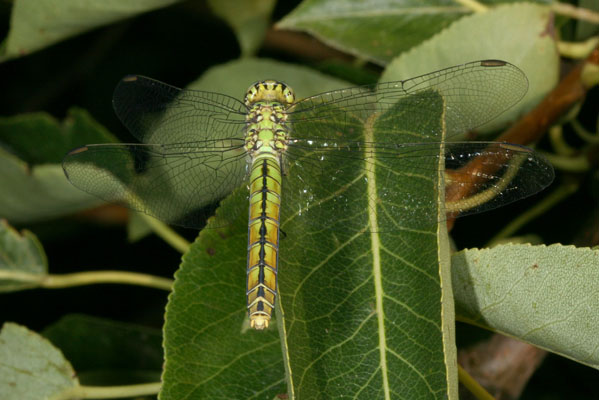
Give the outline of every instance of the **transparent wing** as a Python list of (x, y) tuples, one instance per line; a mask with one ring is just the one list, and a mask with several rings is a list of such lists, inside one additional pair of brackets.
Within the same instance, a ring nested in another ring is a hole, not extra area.
[[(108, 144), (88, 145), (69, 152), (63, 161), (63, 168), (66, 175), (73, 185), (108, 202), (120, 202), (132, 209), (146, 213), (169, 223), (194, 228), (203, 228), (207, 217), (212, 215), (217, 202), (244, 182), (246, 174), (246, 156), (243, 139), (235, 140), (212, 140), (198, 141), (187, 144)], [(229, 210), (234, 213), (239, 210)]]
[[(314, 108), (303, 115), (327, 115), (326, 119), (314, 118), (302, 119), (302, 114), (292, 114), (292, 133), (285, 160), (285, 168), (288, 178), (283, 185), (283, 204), (282, 213), (285, 223), (302, 215), (309, 224), (351, 231), (369, 230), (384, 231), (430, 228), (431, 223), (445, 219), (445, 213), (439, 209), (441, 180), (445, 178), (444, 167), (457, 169), (449, 175), (452, 185), (469, 188), (464, 194), (472, 201), (449, 204), (451, 213), (472, 214), (500, 206), (536, 193), (553, 180), (553, 169), (545, 159), (530, 149), (515, 145), (487, 142), (444, 142), (444, 133), (447, 128), (449, 107), (446, 92), (430, 87), (426, 90), (418, 90), (409, 95), (397, 94), (396, 102), (357, 104), (371, 98), (352, 95), (341, 101), (331, 101)], [(466, 100), (458, 104), (450, 97), (449, 103), (462, 110), (461, 115), (473, 115), (463, 126), (485, 120), (467, 108), (469, 90), (462, 93)], [(473, 159), (484, 160), (480, 168), (468, 169), (462, 167)], [(485, 95), (478, 93), (472, 101), (479, 97), (483, 104)], [(462, 75), (460, 81), (467, 82), (466, 75)], [(372, 227), (374, 215), (377, 225)], [(424, 76), (437, 76), (440, 72)]]
[[(427, 96), (434, 100), (437, 95), (441, 95), (445, 103), (445, 138), (460, 134), (489, 122), (518, 102), (528, 90), (528, 81), (525, 74), (517, 67), (504, 61), (494, 60), (482, 60), (448, 68), (405, 80), (344, 89), (328, 92), (304, 99), (293, 105), (289, 111), (294, 131), (311, 131), (303, 125), (311, 127), (316, 123), (325, 122), (332, 118), (339, 120), (355, 118), (365, 121), (375, 113), (384, 113), (400, 101), (410, 96), (420, 95), (421, 103), (410, 103), (411, 107), (405, 110), (398, 110), (400, 114), (417, 122), (428, 118), (433, 110), (433, 105), (427, 101)], [(430, 131), (425, 133), (442, 141), (439, 131)], [(335, 137), (335, 132), (327, 132), (327, 138)]]
[(244, 104), (237, 99), (221, 94), (210, 92), (180, 89), (146, 77), (132, 75), (123, 78), (114, 91), (113, 104), (116, 113), (123, 123), (137, 139), (145, 143), (163, 144), (184, 143), (207, 139), (226, 139), (239, 138), (243, 136), (244, 119), (247, 110)]
[[(435, 213), (439, 203), (437, 177), (444, 164), (451, 177), (444, 180), (453, 185), (468, 187), (469, 200), (447, 204), (447, 210), (462, 215), (474, 214), (496, 208), (536, 193), (553, 181), (553, 168), (545, 158), (527, 147), (493, 142), (419, 143), (404, 143), (344, 142), (341, 146), (324, 139), (297, 139), (289, 149), (286, 167), (287, 180), (283, 184), (282, 224), (284, 229), (287, 224), (300, 217), (311, 227), (348, 231), (372, 231), (368, 214), (377, 215), (377, 231), (398, 231), (404, 229), (424, 230), (433, 223), (445, 220), (445, 212)], [(481, 168), (472, 170), (461, 168), (475, 159), (484, 160)], [(441, 147), (445, 149), (441, 157)]]
[[(357, 230), (370, 229), (368, 216), (372, 211), (388, 217), (375, 229), (392, 230), (440, 219), (439, 215), (421, 215), (428, 206), (439, 203), (436, 179), (444, 160), (448, 165), (486, 156), (489, 168), (484, 170), (458, 170), (450, 175), (453, 185), (468, 187), (468, 196), (486, 193), (469, 203), (448, 204), (454, 212), (473, 213), (500, 206), (536, 192), (551, 181), (554, 172), (546, 160), (529, 149), (511, 145), (471, 143), (457, 143), (447, 148), (445, 138), (471, 129), (491, 120), (517, 102), (527, 91), (527, 78), (517, 67), (502, 61), (486, 60), (461, 65), (406, 80), (328, 92), (300, 101), (289, 108), (290, 141), (284, 157), (283, 218), (294, 219), (301, 215), (312, 215), (305, 221), (330, 228)], [(64, 160), (65, 172), (74, 185), (107, 201), (124, 201), (132, 208), (155, 216), (167, 222), (195, 228), (203, 227), (208, 208), (245, 181), (246, 157), (243, 142), (246, 107), (238, 100), (221, 94), (180, 89), (143, 77), (125, 77), (115, 90), (114, 107), (120, 119), (144, 145), (89, 145), (71, 152)], [(241, 210), (227, 210), (227, 216)]]

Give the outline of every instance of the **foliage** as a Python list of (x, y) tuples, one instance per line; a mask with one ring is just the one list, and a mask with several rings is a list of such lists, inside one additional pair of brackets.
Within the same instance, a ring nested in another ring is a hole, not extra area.
[[(445, 2), (306, 0), (293, 7), (285, 2), (210, 1), (205, 4), (159, 0), (115, 1), (68, 0), (15, 0), (2, 15), (11, 25), (0, 49), (4, 117), (0, 117), (0, 302), (6, 312), (0, 342), (0, 398), (9, 399), (107, 398), (157, 395), (160, 399), (249, 398), (457, 398), (455, 320), (511, 336), (575, 361), (583, 375), (598, 366), (597, 337), (599, 251), (588, 247), (597, 244), (599, 185), (591, 165), (598, 140), (596, 111), (585, 101), (571, 113), (553, 115), (545, 102), (546, 120), (555, 121), (549, 139), (534, 138), (558, 170), (556, 181), (548, 192), (502, 210), (459, 220), (451, 236), (460, 250), (450, 255), (443, 205), (443, 178), (430, 173), (431, 188), (412, 190), (431, 204), (401, 221), (381, 218), (382, 223), (403, 227), (372, 232), (345, 229), (361, 218), (373, 218), (367, 211), (384, 209), (368, 191), (393, 184), (400, 190), (415, 184), (421, 170), (437, 171), (437, 165), (421, 166), (391, 181), (395, 161), (383, 163), (351, 194), (351, 215), (325, 216), (326, 228), (307, 217), (282, 220), (278, 306), (275, 322), (264, 333), (248, 329), (244, 296), (247, 241), (247, 190), (244, 185), (225, 198), (205, 230), (178, 232), (195, 240), (183, 255), (164, 314), (164, 294), (126, 286), (125, 293), (108, 286), (73, 293), (59, 308), (42, 299), (33, 311), (25, 305), (35, 296), (51, 299), (50, 291), (27, 290), (104, 283), (132, 284), (167, 289), (171, 281), (134, 272), (107, 271), (102, 275), (79, 275), (88, 267), (135, 269), (167, 275), (166, 267), (175, 268), (178, 256), (147, 234), (153, 230), (164, 238), (178, 235), (143, 219), (132, 219), (128, 227), (138, 242), (120, 245), (123, 220), (114, 208), (97, 208), (102, 202), (70, 185), (60, 166), (63, 155), (81, 144), (133, 141), (116, 122), (109, 112), (110, 94), (119, 78), (135, 71), (181, 86), (225, 94), (240, 99), (250, 83), (267, 78), (286, 81), (301, 98), (352, 85), (374, 75), (381, 82), (404, 79), (478, 59), (502, 59), (520, 67), (529, 79), (528, 95), (508, 111), (475, 132), (487, 140), (537, 107), (559, 82), (562, 43), (556, 37), (581, 42), (598, 33), (597, 25), (564, 15), (554, 22), (555, 6), (544, 3), (490, 1), (465, 5)], [(402, 131), (402, 143), (424, 131), (444, 131), (443, 98), (432, 94), (426, 100), (437, 104), (426, 123), (416, 126), (394, 116), (406, 109), (416, 109), (419, 97), (405, 98), (370, 126), (363, 122), (352, 125), (352, 134), (383, 141), (388, 132)], [(494, 237), (492, 246), (484, 243), (505, 225), (513, 227), (521, 228), (522, 237)], [(567, 387), (559, 389), (578, 398), (594, 398), (598, 393)], [(588, 61), (584, 75), (588, 82), (598, 82), (599, 69)], [(317, 129), (339, 130), (350, 125), (332, 120)], [(327, 169), (357, 170), (350, 159), (346, 165), (327, 165)], [(283, 185), (300, 187), (289, 172)], [(96, 311), (84, 309), (91, 296), (98, 305)], [(96, 385), (107, 386), (106, 392), (93, 392)], [(230, 226), (215, 225), (226, 218)], [(78, 312), (103, 316), (69, 315)]]

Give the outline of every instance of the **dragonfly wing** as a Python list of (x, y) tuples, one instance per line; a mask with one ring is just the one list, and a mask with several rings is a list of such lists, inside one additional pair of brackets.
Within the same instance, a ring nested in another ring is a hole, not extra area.
[[(289, 112), (295, 125), (325, 121), (331, 118), (342, 119), (350, 115), (365, 120), (375, 113), (384, 113), (404, 99), (417, 94), (422, 95), (427, 93), (432, 99), (439, 93), (445, 102), (445, 134), (446, 138), (471, 130), (492, 120), (518, 102), (528, 91), (528, 81), (525, 74), (517, 67), (507, 62), (495, 60), (481, 60), (444, 69), (402, 81), (388, 82), (332, 91), (304, 99), (293, 105)], [(411, 118), (417, 121), (427, 119), (433, 107), (423, 102), (420, 107), (415, 107), (409, 110)]]
[(496, 142), (454, 142), (446, 144), (445, 152), (446, 182), (446, 209), (448, 215), (457, 216), (469, 215), (494, 209), (524, 198), (541, 191), (553, 181), (554, 175), (553, 165), (542, 155), (525, 146), (513, 144)]
[(221, 199), (244, 182), (246, 167), (246, 155), (243, 145), (243, 140), (198, 141), (191, 144), (154, 145), (150, 144), (108, 144), (88, 145), (69, 152), (63, 162), (63, 168), (68, 179), (77, 187), (108, 202), (120, 202), (133, 209), (156, 217), (168, 223), (194, 228), (202, 228), (213, 210), (208, 208), (215, 205)]
[[(550, 183), (553, 177), (553, 169), (543, 157), (527, 148), (504, 144), (478, 143), (446, 143), (445, 138), (479, 126), (493, 119), (521, 99), (527, 91), (528, 83), (524, 73), (509, 63), (493, 60), (484, 60), (445, 69), (403, 81), (333, 91), (305, 99), (293, 105), (289, 112), (290, 142), (285, 165), (289, 178), (283, 189), (284, 213), (291, 219), (300, 214), (314, 216), (306, 219), (325, 226), (340, 224), (339, 229), (362, 230), (377, 230), (420, 229), (446, 217), (437, 207), (441, 202), (440, 181), (447, 174), (440, 174), (445, 165), (460, 169), (450, 174), (452, 184), (468, 189), (463, 196), (470, 197), (482, 192), (487, 195), (473, 197), (471, 203), (450, 203), (452, 213), (472, 214), (500, 206), (535, 193)], [(484, 159), (485, 168), (467, 169), (461, 167), (474, 158)], [(372, 227), (373, 215), (377, 216), (378, 226)]]
[[(132, 75), (123, 78), (114, 91), (113, 104), (115, 111), (119, 118), (135, 137), (145, 143), (167, 144), (192, 142), (201, 139), (225, 139), (241, 137), (247, 110), (244, 104), (236, 99), (222, 94), (200, 91), (180, 89), (146, 77)], [(210, 132), (202, 137), (198, 137), (198, 132)]]
[[(283, 184), (282, 226), (299, 217), (309, 226), (352, 231), (373, 231), (371, 216), (375, 216), (378, 231), (398, 231), (403, 229), (426, 230), (434, 223), (446, 220), (445, 214), (439, 210), (439, 178), (444, 179), (445, 174), (439, 174), (446, 165), (446, 184), (468, 187), (469, 200), (447, 203), (447, 208), (460, 216), (482, 212), (513, 202), (538, 192), (551, 183), (554, 170), (545, 158), (527, 147), (493, 142), (459, 142), (446, 144), (439, 142), (404, 144), (353, 142), (332, 144), (329, 139), (298, 140), (289, 148), (286, 165), (287, 180)], [(483, 160), (481, 169), (462, 168), (474, 159)]]

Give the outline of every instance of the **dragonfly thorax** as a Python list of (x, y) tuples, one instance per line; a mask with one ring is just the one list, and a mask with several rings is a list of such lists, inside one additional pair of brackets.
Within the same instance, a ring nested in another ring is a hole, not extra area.
[(269, 153), (277, 156), (287, 148), (287, 134), (288, 128), (286, 127), (287, 115), (282, 104), (275, 102), (271, 103), (261, 102), (257, 102), (251, 106), (246, 118), (246, 129), (245, 148), (253, 159), (259, 154)]

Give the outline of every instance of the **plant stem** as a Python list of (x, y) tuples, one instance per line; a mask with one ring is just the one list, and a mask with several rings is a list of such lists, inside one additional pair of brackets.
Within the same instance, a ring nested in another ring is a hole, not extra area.
[(589, 170), (591, 166), (589, 161), (585, 155), (580, 155), (573, 157), (567, 156), (563, 156), (551, 153), (539, 152), (544, 155), (551, 164), (557, 169), (564, 171), (572, 172), (576, 173), (585, 172)]
[(550, 9), (556, 13), (562, 15), (584, 21), (590, 22), (595, 24), (599, 24), (599, 14), (591, 10), (583, 8), (576, 7), (572, 5), (559, 2), (555, 2), (550, 5)]
[(495, 400), (493, 396), (488, 392), (463, 368), (458, 364), (458, 376), (459, 380), (477, 399), (482, 400)]
[(553, 125), (549, 130), (549, 137), (552, 147), (557, 154), (563, 156), (572, 156), (576, 153), (576, 149), (575, 149), (568, 144), (563, 134), (563, 127), (560, 125)]
[(599, 144), (599, 134), (590, 132), (585, 129), (577, 120), (573, 120), (569, 122), (576, 133), (580, 138), (588, 143), (595, 144)]
[(101, 399), (114, 398), (133, 397), (157, 394), (161, 387), (162, 383), (159, 382), (155, 383), (141, 384), (133, 385), (111, 386), (77, 386), (70, 388), (59, 394), (51, 398), (51, 400), (90, 399)]
[(93, 284), (108, 283), (127, 284), (151, 287), (166, 290), (170, 290), (174, 281), (170, 279), (146, 274), (121, 271), (112, 271), (97, 271), (83, 272), (60, 275), (51, 275), (41, 276), (40, 282), (40, 286), (44, 288), (51, 288), (51, 289), (85, 285)]
[(581, 59), (587, 57), (594, 49), (599, 43), (599, 36), (595, 36), (590, 38), (585, 41), (579, 42), (574, 42), (558, 41), (557, 44), (558, 50), (560, 54), (565, 57), (576, 59)]
[(190, 247), (190, 243), (167, 225), (155, 218), (150, 216), (143, 213), (139, 213), (142, 217), (154, 232), (166, 242), (181, 253), (185, 253)]

